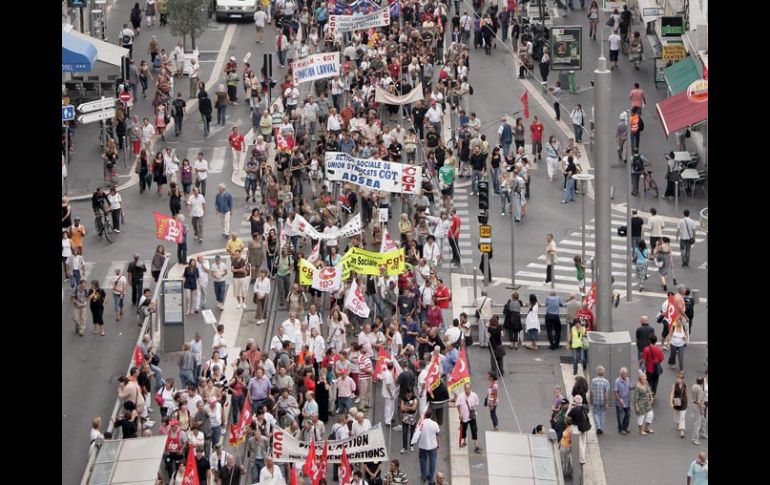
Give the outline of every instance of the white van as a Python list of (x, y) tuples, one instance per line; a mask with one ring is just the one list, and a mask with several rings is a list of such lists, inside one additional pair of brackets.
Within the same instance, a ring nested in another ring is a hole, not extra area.
[(252, 20), (253, 16), (257, 9), (258, 0), (215, 0), (215, 13), (217, 22), (222, 22), (228, 19), (243, 19)]

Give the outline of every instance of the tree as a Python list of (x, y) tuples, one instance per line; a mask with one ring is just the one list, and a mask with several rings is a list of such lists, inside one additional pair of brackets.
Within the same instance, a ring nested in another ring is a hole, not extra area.
[(201, 34), (208, 24), (208, 18), (202, 13), (206, 11), (208, 0), (168, 0), (169, 23), (172, 35), (178, 35), (182, 36), (183, 46), (186, 51), (186, 39), (188, 34), (191, 39), (192, 49), (196, 48), (195, 39)]

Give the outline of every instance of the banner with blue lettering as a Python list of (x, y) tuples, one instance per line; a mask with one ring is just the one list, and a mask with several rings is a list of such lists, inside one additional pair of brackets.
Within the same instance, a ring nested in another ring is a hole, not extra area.
[(394, 193), (403, 193), (416, 195), (421, 193), (422, 167), (408, 164), (390, 162), (385, 160), (356, 158), (343, 152), (325, 152), (325, 170), (328, 180), (348, 182), (376, 190)]
[(330, 77), (339, 76), (340, 67), (339, 58), (339, 52), (334, 52), (330, 53), (324, 53), (311, 55), (303, 59), (299, 59), (292, 63), (293, 79), (293, 83), (297, 85), (304, 82), (308, 82)]

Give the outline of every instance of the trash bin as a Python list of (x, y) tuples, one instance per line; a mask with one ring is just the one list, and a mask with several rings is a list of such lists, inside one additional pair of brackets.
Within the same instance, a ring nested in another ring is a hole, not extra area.
[(568, 84), (569, 92), (572, 94), (576, 94), (577, 90), (576, 89), (576, 82), (575, 71), (571, 70), (570, 70), (567, 77), (568, 79)]

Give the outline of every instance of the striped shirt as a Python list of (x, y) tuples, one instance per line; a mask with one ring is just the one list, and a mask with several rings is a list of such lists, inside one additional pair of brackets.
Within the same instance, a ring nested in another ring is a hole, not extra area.
[(359, 381), (363, 379), (368, 379), (372, 378), (373, 370), (373, 366), (372, 362), (370, 358), (364, 354), (359, 354), (358, 358), (358, 362), (359, 370), (358, 377)]

